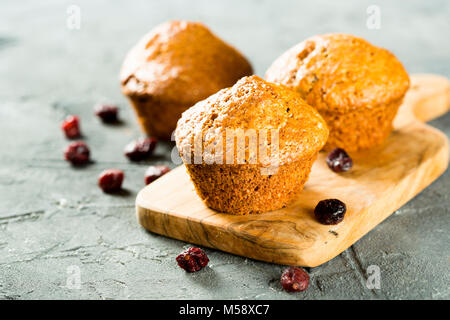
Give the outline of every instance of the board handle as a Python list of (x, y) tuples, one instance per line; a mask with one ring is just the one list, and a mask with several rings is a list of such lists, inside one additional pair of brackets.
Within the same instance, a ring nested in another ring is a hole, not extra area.
[(413, 74), (411, 77), (411, 85), (409, 90), (407, 93), (394, 121), (394, 127), (399, 128), (416, 120), (423, 122), (429, 121), (445, 114), (450, 108), (450, 81), (447, 77), (431, 74)]

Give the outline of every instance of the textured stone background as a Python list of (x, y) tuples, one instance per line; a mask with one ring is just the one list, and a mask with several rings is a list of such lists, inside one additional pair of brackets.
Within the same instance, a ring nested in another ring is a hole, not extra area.
[[(121, 153), (125, 143), (140, 134), (133, 115), (119, 89), (118, 71), (127, 50), (148, 30), (164, 20), (182, 18), (203, 21), (219, 35), (244, 52), (252, 62), (258, 75), (262, 75), (271, 62), (286, 49), (310, 35), (334, 31), (353, 33), (392, 50), (405, 64), (409, 72), (431, 72), (450, 76), (449, 1), (210, 1), (25, 1), (1, 0), (0, 8), (0, 298), (12, 299), (67, 298), (108, 299), (131, 298), (181, 299), (186, 298), (326, 299), (333, 298), (402, 299), (406, 298), (449, 299), (449, 235), (450, 175), (448, 171), (428, 188), (345, 252), (326, 264), (310, 270), (312, 281), (308, 292), (292, 295), (282, 291), (278, 280), (283, 267), (251, 260), (212, 250), (207, 250), (211, 260), (209, 267), (197, 274), (187, 274), (177, 267), (174, 258), (188, 244), (148, 233), (137, 224), (134, 214), (134, 198), (143, 184), (143, 174), (148, 164), (135, 165), (127, 162)], [(68, 114), (79, 114), (86, 142), (90, 145), (95, 163), (83, 169), (72, 169), (62, 158), (62, 149), (67, 143), (60, 131), (60, 121)], [(119, 196), (104, 195), (96, 186), (96, 178), (101, 169), (117, 167), (126, 171), (125, 192)], [(123, 124), (119, 126), (103, 126), (92, 115), (93, 104), (104, 101), (120, 104)], [(365, 287), (366, 267), (373, 264), (381, 268), (381, 290), (370, 290)], [(81, 7), (81, 30), (70, 30), (66, 27), (67, 9), (71, 3)], [(372, 3), (381, 7), (381, 30), (368, 30), (366, 9)], [(80, 267), (82, 284), (80, 289), (66, 288), (68, 266)], [(170, 163), (168, 155), (171, 145), (160, 145), (152, 163)], [(450, 135), (450, 114), (432, 122), (434, 126)]]

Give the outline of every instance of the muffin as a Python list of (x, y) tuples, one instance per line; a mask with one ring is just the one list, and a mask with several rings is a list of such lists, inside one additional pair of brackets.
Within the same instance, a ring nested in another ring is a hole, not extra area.
[(233, 87), (222, 90), (184, 112), (177, 125), (175, 139), (181, 157), (199, 195), (209, 207), (220, 212), (242, 215), (252, 213), (258, 213), (278, 209), (285, 206), (298, 196), (306, 182), (319, 150), (325, 145), (328, 135), (328, 128), (319, 113), (302, 99), (299, 94), (284, 86), (266, 82), (257, 76), (243, 77)]
[(409, 77), (401, 63), (393, 54), (386, 50), (372, 45), (363, 39), (345, 34), (327, 34), (310, 38), (290, 49), (278, 58), (268, 70), (265, 77), (267, 81), (283, 84), (300, 93), (307, 103), (316, 108), (325, 120), (330, 131), (330, 135), (325, 148), (329, 149), (339, 147), (349, 151), (353, 151), (370, 148), (383, 143), (392, 130), (392, 123), (405, 94), (409, 87)]
[(128, 54), (121, 69), (120, 78), (123, 92), (129, 99), (137, 114), (138, 120), (143, 130), (149, 135), (164, 139), (170, 139), (177, 122), (183, 111), (221, 89), (232, 85), (241, 77), (252, 74), (252, 67), (243, 55), (214, 35), (207, 27), (200, 23), (185, 21), (171, 21), (157, 27), (142, 38), (139, 42)]

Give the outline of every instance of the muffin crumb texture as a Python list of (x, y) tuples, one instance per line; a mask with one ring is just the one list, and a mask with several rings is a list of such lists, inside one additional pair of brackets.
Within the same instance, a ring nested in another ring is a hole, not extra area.
[(409, 86), (409, 77), (401, 62), (389, 51), (372, 45), (363, 39), (345, 34), (327, 34), (310, 38), (290, 49), (277, 59), (268, 70), (266, 74), (266, 81), (283, 84), (298, 92), (309, 104), (317, 109), (326, 121), (330, 130), (330, 135), (325, 149), (338, 147), (351, 151), (370, 148), (383, 143), (392, 130), (392, 122)]
[[(278, 209), (289, 204), (301, 191), (308, 177), (313, 163), (328, 137), (328, 130), (324, 121), (317, 111), (306, 103), (299, 94), (281, 85), (269, 83), (256, 76), (243, 78), (230, 88), (224, 89), (205, 100), (201, 101), (184, 113), (178, 124), (175, 136), (178, 149), (190, 175), (198, 193), (208, 206), (218, 211), (236, 214), (258, 213)], [(275, 130), (278, 134), (278, 151), (268, 152), (271, 163), (264, 162), (259, 153), (254, 154), (249, 140), (245, 136), (253, 129), (258, 138), (258, 150), (263, 147), (269, 151), (273, 141), (269, 136), (260, 139), (264, 132)], [(200, 162), (194, 162), (196, 141), (201, 141), (202, 158)], [(268, 167), (275, 168), (274, 172), (264, 172)], [(230, 139), (229, 135), (230, 131), (236, 134)], [(238, 144), (239, 138), (246, 143)], [(244, 155), (241, 160), (239, 154)]]

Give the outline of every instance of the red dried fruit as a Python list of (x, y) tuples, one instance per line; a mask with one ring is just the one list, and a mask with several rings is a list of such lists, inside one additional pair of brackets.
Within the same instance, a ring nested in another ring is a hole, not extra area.
[(131, 142), (126, 146), (124, 151), (125, 155), (132, 161), (139, 161), (149, 157), (153, 152), (157, 144), (157, 140), (152, 137), (136, 140)]
[(74, 165), (79, 165), (87, 163), (89, 161), (90, 151), (88, 147), (85, 143), (81, 142), (74, 142), (69, 144), (66, 148), (64, 152), (64, 156), (66, 160), (70, 162)]
[(329, 168), (335, 172), (343, 172), (347, 171), (351, 169), (353, 165), (353, 162), (351, 158), (346, 152), (346, 151), (340, 148), (336, 148), (327, 155), (326, 161)]
[(62, 123), (61, 127), (64, 132), (66, 137), (70, 139), (78, 138), (81, 135), (79, 123), (79, 118), (76, 116), (70, 115), (66, 117), (66, 118)]
[(298, 292), (305, 291), (308, 287), (310, 278), (308, 274), (303, 269), (296, 267), (290, 267), (284, 271), (280, 279), (281, 284), (284, 290), (288, 292)]
[(208, 264), (209, 260), (206, 254), (201, 248), (191, 247), (177, 256), (176, 260), (179, 266), (188, 272), (195, 272), (200, 270)]
[(118, 116), (117, 118), (118, 113), (118, 109), (116, 106), (112, 105), (108, 105), (100, 104), (95, 107), (95, 114), (105, 123), (114, 123), (118, 121)]
[(107, 169), (101, 173), (98, 180), (98, 184), (99, 186), (104, 192), (109, 193), (120, 191), (122, 186), (122, 183), (124, 179), (124, 175), (123, 171), (116, 169)]
[(145, 184), (147, 185), (149, 184), (158, 178), (170, 171), (170, 170), (171, 169), (166, 166), (162, 165), (159, 165), (155, 166), (148, 166), (150, 167), (146, 170), (145, 177)]
[(314, 213), (318, 221), (323, 224), (330, 225), (334, 225), (340, 223), (344, 218), (346, 211), (346, 205), (341, 201), (337, 199), (327, 199), (319, 202), (315, 208)]

